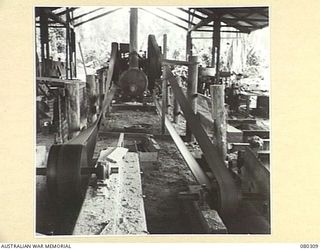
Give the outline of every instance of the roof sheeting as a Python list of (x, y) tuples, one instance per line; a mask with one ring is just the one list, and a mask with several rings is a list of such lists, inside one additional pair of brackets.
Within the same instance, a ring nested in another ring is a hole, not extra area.
[[(200, 29), (206, 31), (206, 29), (212, 30), (214, 20), (220, 20), (222, 23), (221, 27), (232, 28), (227, 31), (232, 32), (233, 28), (235, 32), (249, 33), (255, 30), (269, 26), (269, 7), (229, 7), (195, 8), (175, 8), (171, 7), (151, 8), (146, 7), (143, 9), (177, 26), (186, 30), (191, 30), (195, 31)], [(103, 12), (105, 8), (96, 8), (88, 10), (84, 7), (79, 7), (77, 8), (70, 8), (71, 11), (75, 11), (74, 16), (70, 21), (78, 21), (74, 23), (75, 26), (78, 26), (89, 21), (103, 16), (109, 13), (109, 11)], [(46, 7), (46, 9), (54, 14), (63, 18), (63, 14), (66, 12), (66, 8), (50, 7)], [(77, 20), (78, 18), (86, 16), (87, 20), (79, 21)], [(36, 17), (39, 16), (39, 8), (36, 8)], [(110, 7), (106, 6), (106, 10)]]
[[(196, 13), (200, 13), (204, 15), (204, 18), (211, 18), (213, 21), (215, 18), (219, 18), (221, 22), (225, 23), (225, 24), (238, 30), (245, 33), (249, 33), (255, 30), (263, 28), (269, 26), (269, 11), (268, 7), (229, 7), (225, 8), (197, 8), (191, 9)], [(189, 15), (193, 15), (191, 10)], [(199, 17), (199, 15), (196, 16)]]

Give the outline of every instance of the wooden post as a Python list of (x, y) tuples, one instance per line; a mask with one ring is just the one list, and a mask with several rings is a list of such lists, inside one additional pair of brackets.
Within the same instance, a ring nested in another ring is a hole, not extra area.
[(79, 49), (81, 57), (81, 58), (83, 65), (84, 71), (87, 78), (88, 75), (86, 70), (85, 61), (83, 55), (81, 45), (79, 41), (78, 43)]
[(211, 67), (215, 67), (216, 57), (215, 59), (216, 55), (216, 49), (215, 45), (216, 43), (215, 39), (216, 39), (214, 30), (214, 26), (213, 26), (212, 41), (212, 49), (211, 56), (212, 54), (211, 61)]
[[(167, 82), (166, 78), (167, 78), (166, 70), (163, 71), (162, 89), (162, 103), (161, 126), (161, 133), (164, 134), (165, 134), (165, 119), (167, 107), (167, 97), (166, 99), (167, 93)], [(167, 67), (166, 65), (165, 67)]]
[(163, 59), (167, 59), (167, 34), (164, 34), (163, 37)]
[(72, 34), (72, 30), (70, 26), (71, 19), (70, 16), (70, 9), (68, 8), (66, 8), (66, 13), (67, 31), (67, 35), (68, 39), (67, 40), (68, 44), (68, 48), (69, 58), (67, 65), (69, 65), (68, 68), (69, 66), (70, 79), (73, 79), (74, 77), (73, 73), (74, 73), (72, 69), (73, 67), (73, 57)]
[(214, 45), (213, 50), (215, 50), (215, 57), (216, 57), (215, 61), (216, 65), (215, 64), (216, 72), (216, 84), (219, 84), (220, 80), (219, 63), (220, 65), (220, 43), (221, 39), (220, 35), (221, 23), (220, 18), (215, 18), (214, 21), (213, 45)]
[[(70, 49), (69, 44), (70, 34), (69, 30), (70, 32), (69, 22), (67, 22), (66, 29), (66, 79), (69, 79), (69, 51)], [(66, 20), (70, 19), (67, 17), (69, 16), (68, 13), (68, 8), (65, 15), (66, 15)]]
[[(174, 95), (174, 93), (172, 93), (173, 110), (173, 114), (174, 122), (177, 123), (179, 122), (179, 115), (181, 111), (180, 112), (180, 107), (177, 100)], [(178, 84), (181, 88), (182, 84), (182, 80), (181, 77), (178, 76), (177, 79)]]
[(100, 111), (101, 110), (102, 110), (103, 101), (104, 97), (104, 85), (105, 79), (104, 70), (101, 70), (99, 73), (99, 79), (98, 88), (99, 108), (99, 113)]
[(96, 90), (95, 75), (87, 75), (86, 78), (86, 84), (88, 100), (88, 115), (87, 120), (89, 124), (94, 122), (95, 121), (94, 117), (95, 113), (96, 99)]
[[(167, 59), (167, 34), (164, 34), (163, 37), (163, 53), (162, 55), (163, 59)], [(169, 93), (168, 85), (167, 87), (168, 82), (166, 80), (165, 99), (166, 97), (165, 104), (166, 104), (165, 108), (165, 112), (168, 113), (168, 109), (169, 99), (168, 97)]]
[[(188, 76), (187, 93), (187, 97), (190, 103), (194, 113), (197, 113), (197, 95), (198, 75), (198, 57), (196, 56), (191, 56), (190, 55), (189, 60), (191, 64), (188, 67)], [(187, 121), (186, 128), (186, 140), (190, 142), (194, 140), (191, 135), (191, 130), (190, 130), (188, 122)]]
[(66, 84), (67, 91), (68, 93), (67, 97), (68, 113), (67, 111), (68, 117), (69, 137), (69, 139), (73, 138), (80, 130), (80, 109), (79, 88), (79, 82), (75, 82), (75, 83)]
[(187, 32), (186, 41), (186, 59), (187, 61), (189, 57), (192, 56), (192, 43), (191, 32)]
[(213, 131), (216, 138), (218, 148), (224, 160), (225, 160), (227, 152), (227, 146), (226, 133), (227, 129), (226, 118), (226, 113), (224, 103), (224, 85), (211, 85), (210, 88), (212, 107), (212, 116), (214, 123), (214, 131)]
[(41, 51), (41, 55), (40, 55), (43, 68), (45, 68), (44, 65), (44, 59), (49, 59), (49, 47), (48, 28), (48, 18), (44, 10), (41, 10), (40, 15), (40, 33)]
[[(189, 58), (189, 56), (192, 56), (192, 44), (191, 31), (187, 31), (186, 40), (186, 60), (190, 59)], [(192, 29), (191, 28), (191, 16), (189, 12), (188, 14), (188, 30)]]

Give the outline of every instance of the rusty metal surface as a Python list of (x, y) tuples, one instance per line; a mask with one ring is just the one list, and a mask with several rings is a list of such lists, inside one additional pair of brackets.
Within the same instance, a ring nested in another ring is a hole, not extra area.
[(168, 67), (165, 67), (164, 70), (166, 70), (167, 75), (167, 79), (170, 83), (175, 96), (179, 103), (186, 119), (189, 122), (191, 130), (197, 141), (212, 172), (218, 184), (219, 188), (218, 192), (219, 194), (219, 206), (220, 204), (219, 212), (224, 216), (234, 214), (237, 210), (241, 198), (241, 194), (236, 184), (229, 171), (225, 165), (224, 161), (218, 153), (217, 148), (212, 143), (208, 137), (205, 131), (199, 122), (199, 120), (192, 110), (190, 103), (189, 103), (178, 84), (174, 76)]

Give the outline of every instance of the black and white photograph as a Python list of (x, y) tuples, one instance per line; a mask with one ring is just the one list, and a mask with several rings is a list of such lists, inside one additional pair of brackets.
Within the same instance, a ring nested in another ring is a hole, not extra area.
[(270, 66), (270, 6), (215, 6), (209, 6), (33, 6), (34, 104), (34, 151), (35, 156), (34, 187), (34, 238), (47, 238), (55, 236), (94, 236), (129, 235), (138, 236), (161, 235), (273, 235), (272, 217), (274, 213), (271, 184), (273, 179), (270, 161), (271, 141), (270, 91), (271, 87)]

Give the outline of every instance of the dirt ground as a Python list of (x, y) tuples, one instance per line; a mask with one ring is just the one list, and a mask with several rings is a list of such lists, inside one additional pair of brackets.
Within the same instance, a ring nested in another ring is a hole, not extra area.
[[(194, 185), (196, 182), (191, 172), (188, 168), (170, 136), (161, 136), (161, 123), (160, 116), (154, 111), (143, 111), (138, 109), (136, 110), (114, 110), (104, 119), (100, 128), (94, 155), (94, 159), (97, 159), (100, 151), (105, 148), (111, 146), (116, 146), (117, 142), (117, 138), (104, 135), (105, 132), (129, 132), (144, 133), (156, 135), (156, 140), (160, 147), (159, 154), (159, 162), (157, 167), (145, 167), (142, 176), (142, 185), (143, 193), (145, 196), (144, 201), (148, 232), (151, 234), (184, 234), (193, 232), (188, 221), (188, 217), (183, 212), (182, 204), (178, 197), (179, 192), (187, 191), (189, 185)], [(37, 178), (37, 210), (43, 209), (47, 209), (48, 205), (44, 204), (47, 200), (45, 188), (45, 178), (41, 177)], [(42, 233), (48, 233), (53, 232), (54, 222), (54, 218), (48, 218), (45, 216), (51, 216), (49, 210), (41, 214), (37, 222), (37, 232), (39, 227)], [(37, 135), (37, 145), (45, 145), (47, 149), (53, 144), (54, 138), (49, 135)], [(269, 129), (269, 121), (262, 119), (257, 121), (256, 127), (243, 129)], [(174, 124), (178, 132), (183, 136), (185, 132), (185, 119), (181, 116), (178, 124)], [(173, 111), (169, 110), (169, 115)]]
[[(147, 223), (147, 227), (150, 234), (177, 234), (190, 233), (191, 229), (188, 226), (186, 215), (182, 214), (182, 205), (178, 197), (179, 192), (183, 191), (187, 191), (188, 185), (196, 184), (192, 174), (186, 165), (174, 143), (171, 139), (167, 138), (157, 139), (156, 140), (160, 147), (159, 156), (159, 163), (157, 167), (146, 167), (143, 172), (142, 179), (143, 184), (142, 188), (145, 196), (144, 200)], [(126, 130), (126, 128), (132, 128), (134, 132), (138, 128), (144, 129), (144, 132), (156, 135), (160, 135), (160, 117), (154, 112), (147, 112), (122, 110), (113, 112), (105, 119), (101, 128), (101, 132), (118, 131)], [(115, 139), (110, 139), (99, 137), (96, 148), (96, 152), (107, 145), (116, 145)], [(138, 126), (142, 124), (142, 128)]]

